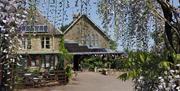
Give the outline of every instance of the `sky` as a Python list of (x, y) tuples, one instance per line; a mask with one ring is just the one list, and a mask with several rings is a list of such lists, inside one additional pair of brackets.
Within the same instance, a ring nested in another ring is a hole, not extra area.
[[(40, 4), (38, 5), (40, 10), (42, 11), (41, 13), (45, 16), (47, 17), (48, 15), (48, 18), (52, 24), (53, 23), (55, 25), (57, 26), (55, 27), (60, 27), (61, 25), (60, 23), (60, 25), (57, 23), (59, 20), (61, 23), (62, 19), (62, 11), (59, 10), (62, 10), (61, 6), (60, 8), (61, 4), (60, 2), (64, 0), (58, 0), (57, 1), (57, 2), (56, 4), (56, 0), (39, 0), (44, 2), (39, 2)], [(71, 7), (65, 8), (66, 15), (63, 16), (65, 16), (65, 20), (63, 21), (63, 25), (69, 24), (73, 19), (73, 15), (76, 14), (80, 13), (80, 3), (77, 4), (79, 4), (77, 8), (75, 5), (75, 1), (77, 0), (68, 0), (70, 1), (69, 4), (69, 5)], [(101, 20), (99, 16), (97, 13), (97, 5), (95, 4), (93, 4), (99, 0), (90, 0), (90, 5), (89, 5), (87, 10), (88, 12), (86, 13), (88, 16), (92, 21), (96, 22), (97, 25), (101, 27), (102, 18)], [(65, 7), (67, 7), (67, 4), (65, 0), (63, 1), (65, 1)], [(47, 7), (50, 6), (49, 8)], [(55, 7), (50, 7), (53, 6)], [(56, 21), (56, 23), (54, 22), (55, 21)], [(87, 0), (83, 0), (85, 1)], [(55, 17), (56, 15), (56, 19)], [(78, 0), (79, 1), (81, 0)], [(58, 12), (60, 13), (57, 13)]]
[[(63, 24), (64, 25), (68, 24), (73, 21), (73, 15), (79, 13), (80, 13), (80, 3), (78, 3), (78, 7), (75, 6), (75, 1), (78, 1), (76, 0), (68, 0), (70, 1), (69, 4), (65, 2), (65, 7), (70, 6), (69, 8), (65, 8), (66, 14), (63, 16), (65, 16), (63, 22), (62, 19), (63, 14), (61, 10), (62, 10), (61, 3), (59, 3), (64, 0), (62, 0), (40, 0), (39, 4), (38, 6), (41, 11), (42, 14), (47, 17), (49, 21), (57, 27), (59, 27)], [(100, 17), (100, 16), (97, 11), (97, 2), (100, 0), (88, 0), (90, 1), (90, 5), (87, 7), (87, 11), (89, 12), (86, 13), (91, 20), (95, 23), (97, 23), (95, 24), (103, 30), (104, 30), (106, 29), (103, 29), (102, 20)], [(175, 6), (180, 6), (178, 2), (178, 0), (172, 0)], [(118, 50), (123, 51), (122, 45), (121, 47), (119, 44), (118, 49)], [(110, 34), (112, 39), (113, 34), (111, 33)], [(67, 1), (65, 0), (63, 1)], [(77, 0), (79, 1), (81, 0)], [(83, 0), (85, 1), (87, 0)]]

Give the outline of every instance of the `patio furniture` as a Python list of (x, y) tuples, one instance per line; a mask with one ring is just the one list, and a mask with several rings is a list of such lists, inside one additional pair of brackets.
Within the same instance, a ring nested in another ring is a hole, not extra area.
[(42, 76), (38, 75), (35, 75), (31, 73), (25, 73), (24, 76), (24, 82), (25, 86), (33, 86), (31, 87), (41, 86), (41, 81), (42, 83), (41, 79), (42, 81)]

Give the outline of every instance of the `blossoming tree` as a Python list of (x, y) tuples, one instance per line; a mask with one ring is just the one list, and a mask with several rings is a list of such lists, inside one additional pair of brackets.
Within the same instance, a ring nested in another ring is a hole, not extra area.
[(25, 15), (24, 4), (25, 4), (24, 0), (0, 0), (0, 91), (11, 91), (13, 88), (13, 84), (15, 79), (14, 76), (15, 73), (14, 70), (13, 70), (18, 63), (19, 59), (18, 54), (17, 56), (16, 51), (18, 48), (18, 36), (17, 32), (19, 31), (20, 27), (20, 25), (22, 25), (26, 16)]

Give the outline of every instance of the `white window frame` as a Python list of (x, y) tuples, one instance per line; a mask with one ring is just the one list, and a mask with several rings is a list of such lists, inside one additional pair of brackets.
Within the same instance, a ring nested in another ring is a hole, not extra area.
[[(49, 36), (45, 36), (41, 38), (41, 48), (44, 49), (50, 49), (51, 47), (50, 41), (50, 37)], [(49, 47), (48, 48), (48, 46), (49, 46)]]
[(22, 41), (22, 49), (31, 49), (32, 47), (32, 45), (31, 38), (23, 38)]

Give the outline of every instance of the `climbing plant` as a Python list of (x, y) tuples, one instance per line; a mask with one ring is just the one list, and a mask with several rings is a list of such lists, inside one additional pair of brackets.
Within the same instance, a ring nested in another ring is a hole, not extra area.
[(65, 68), (64, 64), (66, 59), (67, 63), (71, 63), (72, 57), (74, 57), (70, 54), (69, 53), (67, 49), (66, 50), (65, 46), (64, 42), (65, 44), (64, 40), (64, 36), (63, 35), (60, 37), (59, 48), (59, 60), (57, 65), (57, 69), (64, 69)]

